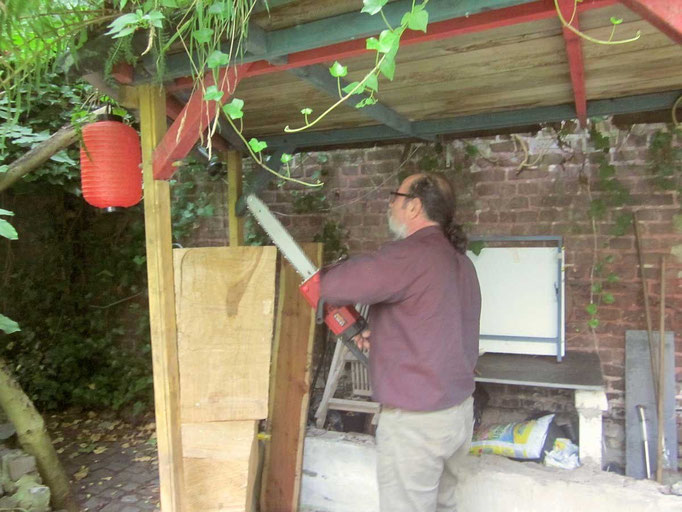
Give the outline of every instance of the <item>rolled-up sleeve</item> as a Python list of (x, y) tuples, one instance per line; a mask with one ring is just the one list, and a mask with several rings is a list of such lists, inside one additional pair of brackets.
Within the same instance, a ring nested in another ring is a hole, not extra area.
[(330, 304), (339, 306), (354, 303), (371, 304), (396, 302), (403, 299), (405, 291), (414, 275), (407, 267), (408, 259), (395, 245), (389, 244), (375, 253), (358, 256), (335, 265), (323, 269), (321, 275), (321, 297)]

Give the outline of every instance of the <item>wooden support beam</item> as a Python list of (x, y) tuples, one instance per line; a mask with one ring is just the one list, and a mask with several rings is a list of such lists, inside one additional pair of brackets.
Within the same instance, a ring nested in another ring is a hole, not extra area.
[(133, 83), (134, 69), (130, 64), (123, 62), (119, 62), (112, 67), (111, 76), (121, 84), (126, 85)]
[(173, 163), (185, 157), (189, 152), (201, 135), (209, 126), (218, 112), (218, 103), (214, 101), (205, 101), (203, 97), (205, 86), (218, 85), (218, 90), (223, 92), (223, 103), (231, 96), (246, 70), (243, 66), (222, 68), (216, 85), (211, 75), (206, 78), (204, 86), (196, 89), (157, 147), (154, 152), (154, 179), (168, 179), (176, 172)]
[[(185, 105), (172, 94), (166, 94), (166, 114), (168, 118), (174, 121), (180, 116)], [(230, 143), (219, 134), (215, 133), (211, 141), (216, 150), (222, 151), (226, 151), (230, 149)]]
[[(573, 104), (560, 105), (478, 114), (433, 120), (413, 122), (414, 133), (420, 136), (428, 135), (468, 133), (479, 131), (518, 127), (574, 119), (577, 115)], [(410, 137), (385, 126), (368, 126), (359, 128), (296, 133), (264, 138), (270, 147), (286, 145), (301, 150), (370, 141), (388, 141), (409, 139)], [(660, 93), (656, 93), (601, 100), (592, 100), (587, 102), (587, 117), (635, 113), (670, 109), (678, 97), (682, 94), (682, 89)]]
[[(290, 73), (306, 81), (335, 99), (339, 98), (337, 79), (331, 76), (328, 69), (324, 66), (320, 65), (306, 66), (308, 67), (290, 69)], [(370, 118), (375, 120), (400, 132), (414, 136), (411, 121), (393, 110), (380, 103), (376, 103), (359, 109), (359, 112)], [(345, 103), (350, 107), (354, 107), (364, 99), (368, 97), (368, 94), (352, 95)], [(341, 89), (348, 83), (341, 79)]]
[(244, 218), (236, 214), (237, 203), (242, 194), (242, 154), (237, 151), (233, 150), (223, 153), (223, 158), (227, 165), (227, 175), (228, 173), (227, 188), (228, 222), (229, 238), (229, 246), (235, 246), (244, 245)]
[(623, 4), (653, 25), (677, 43), (682, 45), (682, 2), (679, 0), (621, 0)]
[(176, 322), (169, 182), (155, 180), (153, 176), (153, 151), (166, 129), (165, 96), (162, 88), (147, 85), (139, 87), (138, 94), (140, 107), (142, 159), (144, 186), (144, 203), (151, 337), (159, 468), (161, 505), (164, 512), (180, 512), (185, 510), (184, 479), (180, 417), (180, 398)]
[[(289, 263), (282, 260), (272, 363), (270, 375), (270, 404), (266, 431), (271, 437), (266, 443), (260, 506), (261, 512), (297, 511), (298, 507), (302, 469), (303, 443), (308, 412), (312, 357), (315, 328), (315, 314), (299, 291), (300, 277)], [(322, 266), (323, 245), (310, 243), (302, 247), (315, 265)]]
[[(584, 63), (581, 38), (577, 34), (565, 27), (563, 27), (563, 34), (569, 66), (577, 118), (580, 122), (581, 126), (585, 127), (587, 123), (587, 103), (584, 70)], [(580, 30), (579, 19), (579, 15), (577, 11), (575, 0), (559, 0), (558, 3), (562, 13), (563, 18), (569, 22), (575, 29)]]

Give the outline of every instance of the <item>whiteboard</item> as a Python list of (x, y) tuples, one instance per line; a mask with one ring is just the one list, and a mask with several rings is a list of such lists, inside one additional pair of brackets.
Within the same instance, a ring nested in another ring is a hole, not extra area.
[(484, 247), (478, 256), (471, 251), (467, 253), (476, 268), (481, 289), (482, 302), (481, 319), (481, 348), (486, 351), (498, 352), (554, 355), (563, 355), (563, 299), (562, 254), (557, 247)]

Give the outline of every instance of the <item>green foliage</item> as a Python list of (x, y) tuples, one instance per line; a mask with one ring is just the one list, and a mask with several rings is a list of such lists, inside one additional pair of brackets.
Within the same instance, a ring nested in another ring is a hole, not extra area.
[(313, 241), (324, 243), (324, 250), (323, 259), (325, 264), (335, 261), (348, 255), (348, 247), (346, 241), (348, 237), (348, 233), (344, 229), (342, 225), (335, 221), (329, 220), (324, 225), (322, 231), (315, 236)]
[(483, 241), (470, 241), (468, 244), (468, 250), (472, 251), (476, 256), (480, 255), (481, 251), (483, 250), (485, 246), (485, 242)]
[(309, 192), (296, 190), (292, 191), (292, 205), (294, 213), (316, 213), (329, 211), (329, 204), (325, 194), (319, 189)]
[(674, 129), (670, 128), (666, 130), (660, 130), (653, 134), (650, 142), (648, 155), (649, 157), (648, 170), (654, 177), (654, 184), (664, 190), (675, 190), (682, 193), (682, 183), (679, 178), (682, 176), (682, 148), (675, 146), (674, 141), (675, 135), (682, 140), (682, 128)]

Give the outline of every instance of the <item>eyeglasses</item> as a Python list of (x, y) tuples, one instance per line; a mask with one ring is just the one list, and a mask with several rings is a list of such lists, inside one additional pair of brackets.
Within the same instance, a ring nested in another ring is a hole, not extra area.
[(394, 201), (396, 196), (406, 197), (411, 199), (416, 198), (416, 196), (412, 194), (401, 193), (396, 191), (392, 191), (389, 193), (391, 197), (390, 196), (389, 202), (393, 203), (392, 202)]

